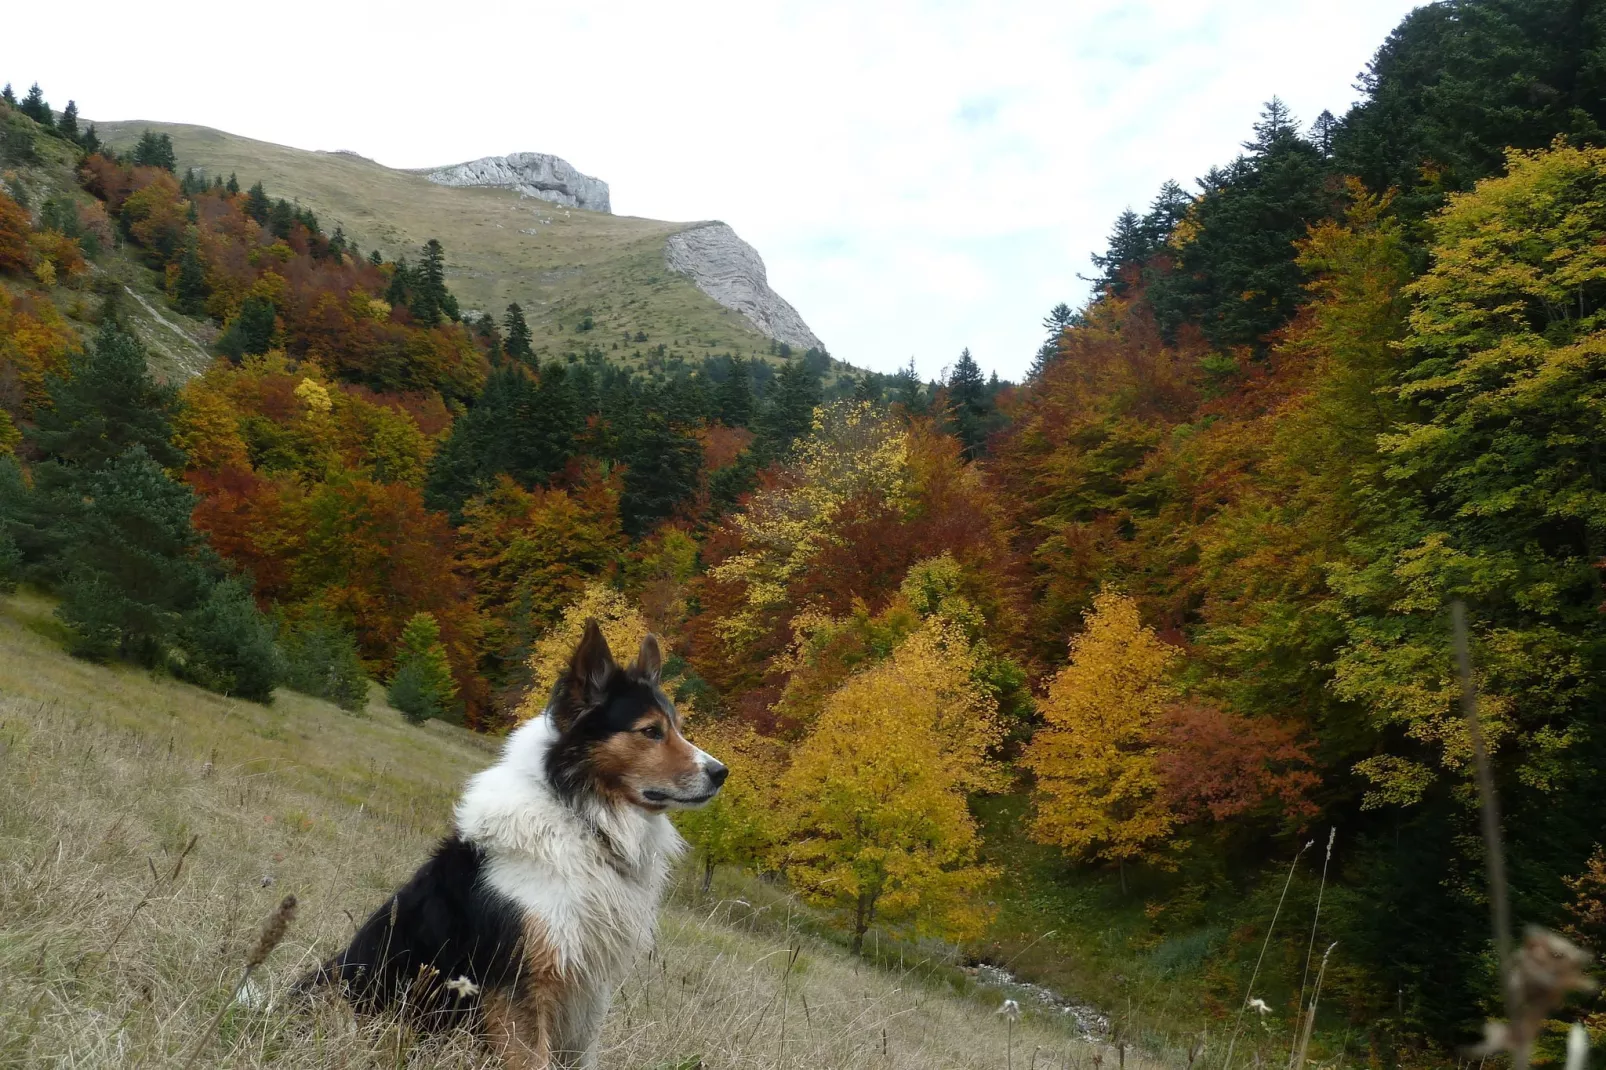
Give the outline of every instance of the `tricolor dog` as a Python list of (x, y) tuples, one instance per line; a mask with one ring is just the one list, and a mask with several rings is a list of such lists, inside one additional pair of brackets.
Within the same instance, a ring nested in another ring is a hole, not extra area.
[(480, 1028), (513, 1068), (595, 1067), (599, 1034), (614, 992), (638, 955), (650, 945), (670, 865), (685, 847), (665, 812), (704, 805), (716, 795), (727, 776), (726, 766), (685, 740), (675, 707), (660, 686), (661, 652), (655, 636), (646, 637), (633, 665), (618, 667), (597, 624), (590, 621), (543, 714), (510, 734), (498, 762), (472, 778), (455, 810), (455, 830), (405, 885), (365, 921), (348, 947), (305, 980), (304, 986), (335, 985), (361, 1010), (399, 1009), (422, 1027), (468, 1025)]

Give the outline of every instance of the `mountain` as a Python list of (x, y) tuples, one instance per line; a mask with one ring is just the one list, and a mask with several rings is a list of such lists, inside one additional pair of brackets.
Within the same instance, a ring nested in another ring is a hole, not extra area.
[(716, 352), (763, 356), (781, 342), (798, 349), (823, 346), (795, 310), (769, 287), (760, 255), (723, 223), (662, 221), (611, 214), (607, 182), (583, 174), (558, 157), (531, 152), (413, 171), (390, 168), (351, 152), (311, 151), (268, 143), (197, 125), (128, 121), (97, 124), (102, 137), (112, 148), (127, 149), (147, 130), (171, 136), (181, 172), (190, 166), (211, 174), (235, 174), (244, 187), (261, 180), (270, 196), (293, 199), (314, 211), (328, 233), (338, 226), (365, 252), (376, 247), (388, 257), (415, 257), (424, 242), (437, 237), (446, 249), (448, 282), (464, 308), (500, 315), (512, 301), (524, 307), (539, 355), (551, 359), (595, 347), (630, 362), (663, 345), (665, 355), (696, 359)]

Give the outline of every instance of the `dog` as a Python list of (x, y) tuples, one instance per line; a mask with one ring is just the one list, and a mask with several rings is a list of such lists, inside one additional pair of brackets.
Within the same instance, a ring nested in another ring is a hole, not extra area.
[(665, 813), (705, 805), (717, 794), (729, 771), (723, 764), (685, 740), (676, 709), (660, 685), (662, 658), (657, 638), (648, 634), (630, 667), (618, 666), (596, 621), (591, 620), (541, 715), (510, 733), (498, 762), (471, 778), (455, 810), (455, 828), (407, 883), (367, 919), (345, 949), (302, 981), (302, 991), (333, 986), (361, 1011), (398, 1010), (423, 1030), (464, 1026), (479, 1029), (515, 1070), (596, 1067), (599, 1034), (613, 995), (637, 957), (650, 946), (670, 866), (685, 847)]

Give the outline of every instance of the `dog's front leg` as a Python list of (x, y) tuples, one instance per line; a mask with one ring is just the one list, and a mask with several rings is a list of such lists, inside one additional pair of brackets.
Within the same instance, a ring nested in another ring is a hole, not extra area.
[(516, 995), (497, 995), (486, 1001), (486, 1023), (488, 1037), (494, 1050), (504, 1059), (508, 1070), (554, 1070), (553, 1047), (555, 1005), (549, 993), (538, 988), (532, 991)]

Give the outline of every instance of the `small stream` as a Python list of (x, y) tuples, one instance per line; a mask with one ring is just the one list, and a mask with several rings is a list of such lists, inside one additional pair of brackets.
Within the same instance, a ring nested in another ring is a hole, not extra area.
[(1070, 999), (1048, 987), (1021, 980), (1005, 968), (989, 964), (981, 963), (973, 967), (973, 975), (980, 986), (1000, 992), (1006, 998), (1015, 1000), (1023, 1010), (1035, 1009), (1042, 1013), (1060, 1015), (1073, 1024), (1086, 1040), (1095, 1041), (1107, 1037), (1110, 1029), (1110, 1018), (1091, 1005)]

